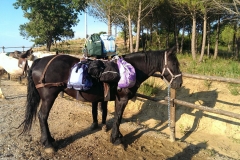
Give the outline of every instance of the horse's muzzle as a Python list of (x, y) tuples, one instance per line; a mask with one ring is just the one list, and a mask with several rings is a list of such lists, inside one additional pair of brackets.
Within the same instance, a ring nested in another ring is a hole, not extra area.
[(171, 85), (171, 88), (176, 89), (180, 88), (182, 86), (183, 80), (182, 81), (182, 76), (176, 78), (172, 81)]

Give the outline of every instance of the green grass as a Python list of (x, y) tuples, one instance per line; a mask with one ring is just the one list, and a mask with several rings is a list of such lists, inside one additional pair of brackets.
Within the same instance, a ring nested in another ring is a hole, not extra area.
[(212, 82), (213, 81), (204, 80), (204, 86), (209, 90), (211, 86)]
[[(203, 75), (210, 76), (216, 76), (220, 77), (229, 78), (239, 79), (240, 77), (240, 66), (239, 61), (235, 60), (231, 58), (222, 58), (220, 57), (214, 60), (215, 59), (209, 58), (205, 58), (203, 62), (200, 63), (192, 60), (192, 55), (188, 54), (178, 54), (177, 56), (179, 60), (180, 64), (180, 67), (181, 71), (186, 73)], [(232, 95), (236, 95), (234, 96), (240, 95), (240, 84), (230, 84), (229, 82), (229, 85), (228, 89)], [(204, 80), (204, 84), (208, 90), (210, 89), (211, 85), (211, 81)]]
[(230, 83), (228, 88), (231, 94), (236, 96), (239, 95), (240, 95), (240, 84), (234, 84)]
[[(193, 74), (205, 75), (212, 76), (216, 76), (228, 78), (240, 78), (240, 66), (239, 61), (233, 60), (235, 59), (230, 59), (218, 58), (215, 60), (212, 58), (205, 58), (203, 62), (193, 61), (192, 56), (191, 54), (178, 54), (177, 56), (179, 60), (180, 64), (180, 68), (182, 72)], [(197, 57), (197, 61), (198, 59), (200, 57)]]
[(147, 96), (152, 96), (156, 94), (157, 94), (157, 93), (159, 89), (159, 87), (154, 86), (155, 82), (155, 80), (150, 78), (151, 79), (146, 80), (140, 87), (138, 90), (138, 92)]

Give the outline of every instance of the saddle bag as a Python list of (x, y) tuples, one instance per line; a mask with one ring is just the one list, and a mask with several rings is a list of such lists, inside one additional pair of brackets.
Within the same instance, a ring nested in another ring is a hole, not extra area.
[(102, 50), (102, 41), (100, 37), (100, 35), (95, 33), (95, 34), (90, 35), (86, 42), (85, 47), (86, 55), (89, 56), (103, 56), (102, 53), (103, 55)]
[(117, 59), (117, 63), (119, 70), (121, 78), (120, 79), (118, 83), (118, 87), (121, 88), (130, 88), (134, 86), (136, 82), (136, 74), (135, 69), (131, 64), (127, 62), (123, 59), (119, 59), (121, 58)]
[(85, 91), (91, 88), (92, 84), (93, 84), (92, 81), (91, 76), (89, 76), (88, 71), (88, 64), (86, 63), (79, 62), (72, 67), (70, 76), (67, 84), (67, 88), (72, 88), (76, 90), (80, 90)]
[(102, 73), (105, 68), (105, 67), (104, 63), (100, 60), (92, 60), (94, 61), (90, 61), (88, 69), (88, 73), (94, 78), (99, 79)]
[(120, 81), (120, 76), (118, 67), (117, 63), (116, 63), (112, 61), (107, 61), (103, 64), (105, 64), (105, 68), (102, 73), (100, 77), (100, 81), (107, 82), (107, 83), (112, 82), (118, 83), (119, 79)]

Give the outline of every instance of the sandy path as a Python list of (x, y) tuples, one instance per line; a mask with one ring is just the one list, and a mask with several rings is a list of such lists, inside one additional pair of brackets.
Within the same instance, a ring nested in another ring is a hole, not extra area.
[[(111, 130), (104, 134), (100, 129), (93, 132), (88, 130), (88, 128), (92, 122), (91, 115), (91, 109), (88, 103), (83, 104), (67, 97), (64, 98), (58, 97), (50, 113), (49, 120), (49, 124), (51, 132), (56, 141), (55, 145), (58, 146), (58, 151), (51, 155), (44, 153), (42, 147), (39, 142), (40, 134), (38, 121), (35, 122), (29, 135), (17, 136), (22, 131), (14, 128), (22, 122), (25, 110), (24, 106), (26, 98), (26, 86), (22, 85), (15, 81), (9, 81), (3, 78), (2, 83), (2, 89), (7, 99), (0, 99), (0, 159), (12, 160), (27, 159), (37, 159), (41, 160), (48, 159), (64, 159), (83, 160), (88, 159), (95, 160), (99, 159), (108, 160), (157, 160), (174, 159), (187, 160), (191, 159), (196, 160), (210, 159), (227, 160), (232, 159), (217, 153), (212, 153), (209, 149), (208, 150), (205, 143), (193, 144), (177, 141), (172, 143), (168, 140), (168, 136), (153, 129), (147, 128), (140, 124), (134, 123), (130, 121), (123, 121), (120, 128), (124, 138), (125, 151), (114, 146), (110, 143), (110, 136)], [(113, 120), (112, 114), (108, 114), (108, 124), (110, 127)]]

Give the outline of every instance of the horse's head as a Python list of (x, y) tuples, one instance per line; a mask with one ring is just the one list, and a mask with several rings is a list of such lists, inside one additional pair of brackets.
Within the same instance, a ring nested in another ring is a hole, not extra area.
[(26, 51), (27, 56), (29, 56), (33, 54), (33, 51), (31, 47), (30, 49)]
[(171, 49), (165, 51), (162, 66), (162, 70), (161, 75), (162, 73), (163, 79), (165, 79), (171, 86), (171, 87), (175, 89), (181, 87), (182, 83), (182, 75), (179, 66), (180, 66), (178, 60), (176, 56), (176, 47), (172, 47)]
[(30, 49), (20, 55), (21, 58), (26, 58), (30, 56), (31, 54), (32, 56), (33, 51), (31, 47)]

